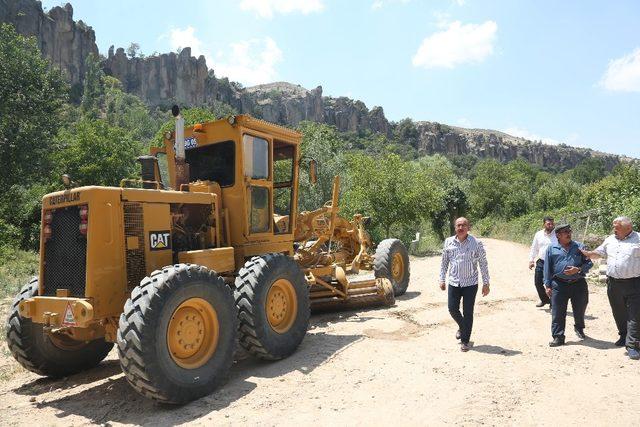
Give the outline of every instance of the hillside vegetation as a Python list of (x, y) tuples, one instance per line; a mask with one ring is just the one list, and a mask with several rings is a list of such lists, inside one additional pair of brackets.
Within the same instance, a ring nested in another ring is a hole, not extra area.
[[(342, 133), (332, 126), (309, 122), (301, 122), (297, 128), (304, 135), (302, 149), (304, 155), (319, 162), (319, 184), (309, 185), (305, 169), (301, 174), (300, 210), (315, 209), (330, 199), (333, 175), (341, 176), (341, 212), (347, 216), (360, 212), (371, 217), (371, 231), (376, 242), (388, 236), (396, 236), (409, 243), (419, 231), (422, 237), (413, 250), (418, 254), (437, 249), (444, 237), (450, 234), (452, 219), (463, 214), (472, 219), (476, 233), (518, 240), (528, 240), (547, 214), (589, 225), (588, 233), (599, 235), (606, 234), (612, 217), (623, 214), (640, 221), (640, 169), (637, 164), (625, 163), (608, 172), (602, 159), (588, 158), (574, 169), (559, 173), (538, 168), (520, 159), (506, 163), (469, 156), (418, 156), (415, 146), (415, 126), (411, 119), (392, 124), (391, 136), (369, 133)], [(119, 80), (103, 75), (97, 57), (89, 56), (86, 63), (87, 72), (81, 92), (71, 90), (64, 77), (42, 58), (34, 40), (18, 35), (9, 24), (0, 25), (0, 157), (3, 167), (0, 171), (0, 241), (3, 270), (1, 276), (3, 293), (13, 293), (18, 287), (7, 274), (13, 270), (20, 278), (35, 270), (36, 257), (29, 254), (39, 247), (40, 201), (43, 195), (62, 188), (60, 177), (65, 172), (82, 185), (118, 185), (121, 178), (139, 176), (139, 166), (135, 159), (160, 142), (163, 131), (173, 127), (170, 112), (159, 109), (150, 109), (138, 98), (125, 92)], [(205, 108), (187, 108), (182, 111), (188, 125), (236, 113), (229, 105), (217, 103)]]

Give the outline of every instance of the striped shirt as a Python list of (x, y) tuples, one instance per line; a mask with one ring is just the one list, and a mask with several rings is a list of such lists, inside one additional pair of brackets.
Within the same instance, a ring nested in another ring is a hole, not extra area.
[(449, 237), (444, 241), (440, 273), (440, 282), (444, 283), (448, 270), (449, 286), (464, 287), (477, 285), (479, 281), (478, 272), (478, 264), (480, 267), (484, 286), (490, 283), (486, 253), (482, 243), (470, 234), (464, 241), (460, 242), (456, 236)]
[(607, 237), (601, 245), (594, 251), (602, 256), (607, 258), (607, 268), (606, 275), (618, 279), (624, 279), (640, 277), (640, 233), (633, 231), (624, 238), (619, 240), (613, 235)]
[(537, 259), (543, 260), (547, 249), (549, 245), (558, 243), (554, 229), (548, 235), (544, 229), (543, 229), (535, 233), (531, 247), (530, 252), (530, 256), (529, 258), (531, 262), (535, 261)]

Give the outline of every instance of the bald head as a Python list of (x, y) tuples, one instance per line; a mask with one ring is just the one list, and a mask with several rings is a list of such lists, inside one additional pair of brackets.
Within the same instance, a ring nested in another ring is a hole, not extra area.
[(456, 235), (459, 241), (465, 240), (467, 238), (470, 227), (470, 223), (468, 219), (464, 217), (459, 217), (454, 221)]

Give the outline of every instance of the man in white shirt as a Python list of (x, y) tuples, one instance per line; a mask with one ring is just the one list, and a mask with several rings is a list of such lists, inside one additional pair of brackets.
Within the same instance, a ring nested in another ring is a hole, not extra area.
[(555, 225), (553, 217), (547, 216), (543, 217), (543, 229), (539, 230), (534, 236), (530, 251), (529, 264), (529, 269), (533, 269), (535, 265), (534, 283), (540, 300), (535, 307), (542, 307), (546, 304), (551, 304), (550, 298), (547, 295), (543, 283), (544, 257), (546, 251), (549, 245), (558, 243), (554, 229)]
[(622, 216), (613, 220), (613, 228), (614, 234), (607, 237), (601, 245), (593, 251), (582, 250), (584, 255), (593, 259), (603, 257), (607, 257), (607, 293), (620, 338), (616, 341), (615, 346), (626, 346), (628, 355), (632, 360), (640, 360), (640, 352), (638, 347), (640, 343), (640, 236), (638, 232), (633, 231), (632, 221), (627, 217)]

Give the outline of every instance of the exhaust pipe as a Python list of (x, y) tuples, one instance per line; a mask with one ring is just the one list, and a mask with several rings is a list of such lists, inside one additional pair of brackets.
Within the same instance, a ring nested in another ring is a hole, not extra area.
[(172, 108), (172, 114), (175, 118), (175, 153), (176, 175), (176, 190), (181, 191), (182, 185), (189, 183), (190, 179), (189, 166), (186, 162), (185, 157), (184, 119), (181, 115), (179, 107), (175, 104)]

